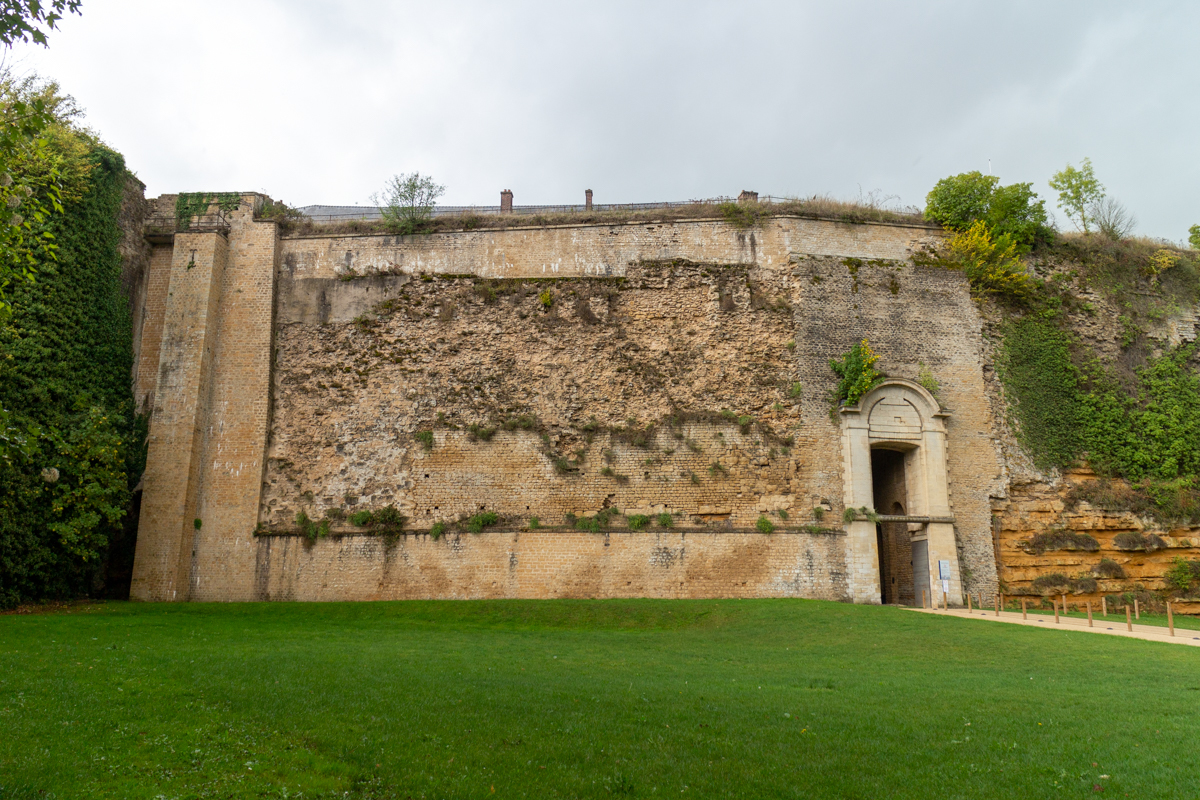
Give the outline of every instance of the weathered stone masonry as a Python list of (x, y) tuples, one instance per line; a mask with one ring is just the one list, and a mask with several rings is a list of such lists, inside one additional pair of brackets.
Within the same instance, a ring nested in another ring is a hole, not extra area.
[[(937, 560), (952, 562), (951, 603), (966, 589), (992, 591), (996, 577), (989, 496), (1003, 494), (1001, 462), (983, 375), (982, 324), (962, 274), (911, 266), (910, 252), (938, 232), (919, 226), (844, 223), (783, 217), (745, 231), (714, 220), (517, 228), (409, 236), (278, 236), (275, 225), (252, 217), (258, 196), (248, 195), (225, 227), (176, 234), (152, 244), (136, 386), (139, 400), (153, 408), (133, 589), (135, 598), (168, 600), (347, 599), (442, 597), (795, 596), (880, 602), (881, 578), (873, 523), (842, 523), (843, 508), (871, 495), (870, 464), (848, 467), (846, 444), (857, 412), (870, 422), (861, 445), (907, 452), (901, 486), (924, 486), (925, 475), (944, 488), (945, 508), (926, 507), (916, 493), (907, 512), (943, 521), (906, 523), (919, 541), (929, 532), (931, 586), (938, 590)], [(896, 381), (858, 409), (831, 416), (827, 395), (834, 384), (827, 362), (867, 337)], [(384, 539), (335, 519), (330, 536), (310, 543), (294, 533), (297, 512), (316, 518), (389, 505), (410, 518), (404, 535)], [(876, 435), (884, 410), (908, 397), (916, 425), (927, 436)], [(451, 528), (436, 540), (428, 529), (485, 510), (499, 513), (502, 523), (478, 535)], [(611, 507), (622, 510), (610, 531), (566, 530), (565, 515), (589, 516)], [(671, 526), (628, 530), (623, 520), (632, 514), (670, 514)], [(942, 384), (937, 398), (919, 398), (915, 380), (924, 363)], [(778, 529), (769, 535), (754, 528), (765, 514)], [(889, 538), (890, 561), (905, 558)], [(430, 448), (416, 436), (431, 431)]]

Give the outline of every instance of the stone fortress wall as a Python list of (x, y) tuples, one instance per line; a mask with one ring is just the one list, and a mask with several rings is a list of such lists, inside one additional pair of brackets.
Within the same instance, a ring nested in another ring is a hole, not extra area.
[[(942, 386), (932, 406), (944, 431), (944, 453), (921, 469), (936, 470), (949, 507), (941, 522), (900, 521), (918, 540), (925, 525), (945, 527), (947, 546), (927, 565), (931, 593), (940, 593), (939, 560), (947, 561), (951, 604), (966, 590), (989, 595), (998, 586), (991, 502), (1006, 492), (996, 410), (986, 388), (983, 323), (961, 273), (912, 266), (911, 253), (940, 234), (924, 226), (774, 217), (746, 230), (715, 220), (519, 227), (410, 236), (281, 235), (275, 223), (253, 217), (261, 196), (250, 195), (220, 224), (151, 237), (136, 377), (136, 395), (152, 415), (132, 596), (150, 600), (350, 599), (508, 597), (814, 597), (872, 602), (897, 600), (880, 571), (874, 522), (842, 522), (846, 499), (870, 494), (870, 468), (846, 460), (846, 414), (831, 413), (828, 396), (835, 383), (827, 362), (867, 337), (901, 392), (927, 367)], [(409, 519), (402, 535), (380, 536), (341, 517), (394, 505)], [(297, 513), (332, 520), (329, 535), (311, 543), (296, 530)], [(603, 530), (571, 529), (566, 516), (602, 516), (619, 508)], [(496, 512), (499, 522), (478, 534), (464, 530), (460, 520), (483, 511)], [(892, 494), (907, 479), (914, 498), (916, 473), (891, 475)], [(904, 464), (917, 464), (912, 444), (896, 440)], [(171, 214), (173, 196), (156, 200), (158, 213)], [(638, 513), (652, 518), (640, 531), (627, 524)], [(776, 528), (769, 534), (757, 529), (763, 516)], [(889, 538), (887, 562), (899, 558)]]

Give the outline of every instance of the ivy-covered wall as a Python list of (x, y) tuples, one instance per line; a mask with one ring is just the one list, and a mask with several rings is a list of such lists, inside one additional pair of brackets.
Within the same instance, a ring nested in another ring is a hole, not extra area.
[[(1115, 240), (1095, 234), (1057, 239), (1034, 250), (1029, 262), (1039, 286), (1035, 300), (1017, 304), (989, 302), (990, 331), (1008, 429), (1016, 441), (1008, 459), (1011, 479), (1009, 496), (993, 500), (1002, 583), (1011, 593), (1074, 594), (1098, 601), (1099, 595), (1141, 597), (1143, 603), (1200, 596), (1200, 577), (1182, 587), (1167, 574), (1180, 563), (1200, 565), (1200, 356), (1196, 342), (1200, 306), (1200, 253), (1146, 240)], [(1045, 543), (1031, 551), (1031, 542)]]
[(39, 264), (36, 280), (11, 287), (12, 313), (0, 329), (0, 404), (8, 440), (0, 456), (0, 605), (103, 591), (103, 570), (114, 542), (129, 535), (124, 525), (131, 497), (131, 484), (140, 476), (144, 460), (144, 426), (134, 413), (130, 381), (132, 361), (131, 312), (120, 282), (122, 273), (120, 212), (127, 182), (133, 179), (120, 155), (83, 134), (75, 134), (85, 168), (76, 196), (50, 223), (58, 246), (57, 259)]
[(1010, 420), (1023, 447), (1040, 469), (1063, 469), (1085, 461), (1101, 475), (1129, 480), (1157, 499), (1162, 515), (1181, 521), (1200, 522), (1200, 506), (1180, 494), (1200, 488), (1200, 376), (1194, 319), (1188, 331), (1173, 323), (1200, 305), (1200, 257), (1195, 253), (1137, 241), (1112, 242), (1095, 235), (1086, 238), (1066, 239), (1035, 254), (1034, 263), (1045, 276), (1039, 301), (1018, 309), (997, 307), (995, 330), (999, 340), (995, 364), (1005, 390)]

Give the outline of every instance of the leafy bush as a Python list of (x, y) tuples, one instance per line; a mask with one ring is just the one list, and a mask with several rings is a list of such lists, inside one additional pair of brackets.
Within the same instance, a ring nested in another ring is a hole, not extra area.
[(646, 515), (636, 514), (630, 516), (628, 519), (628, 525), (631, 530), (639, 530), (645, 527), (650, 521), (650, 517)]
[(1030, 303), (1035, 297), (1038, 285), (1030, 277), (1019, 257), (1016, 243), (1011, 237), (1004, 235), (995, 237), (984, 222), (976, 222), (967, 229), (952, 236), (947, 244), (945, 255), (936, 263), (947, 268), (960, 269), (965, 273), (973, 289), (982, 294), (993, 295), (1021, 303)]
[(479, 513), (469, 518), (466, 522), (466, 527), (469, 532), (477, 534), (480, 533), (487, 527), (495, 525), (499, 522), (499, 515), (495, 512), (488, 511)]
[(540, 519), (536, 516), (530, 517), (528, 527), (532, 530), (536, 530), (540, 528)]
[(422, 176), (418, 171), (413, 173), (393, 176), (387, 183), (382, 194), (377, 194), (371, 199), (380, 206), (385, 227), (391, 232), (403, 235), (417, 232), (431, 217), (436, 200), (444, 193), (445, 187), (435, 183), (430, 176)]
[(1195, 224), (1189, 227), (1189, 235), (1188, 240), (1189, 244), (1192, 249), (1200, 250), (1200, 224)]
[(494, 435), (497, 429), (494, 427), (487, 427), (477, 424), (470, 424), (468, 428), (469, 437), (472, 441), (477, 440), (489, 441)]
[(1007, 236), (1019, 246), (1027, 246), (1051, 236), (1043, 201), (1033, 192), (1029, 183), (1020, 183), (1002, 187), (996, 177), (983, 175), (976, 171), (943, 178), (927, 195), (925, 216), (951, 230), (964, 231), (977, 223), (984, 223), (995, 236)]
[(831, 359), (829, 363), (830, 368), (840, 379), (831, 399), (835, 405), (854, 406), (872, 389), (885, 379), (887, 375), (874, 368), (880, 357), (872, 351), (867, 340), (863, 339), (839, 360)]
[(436, 541), (443, 535), (446, 529), (446, 523), (440, 521), (434, 523), (431, 527), (429, 533), (431, 538)]
[(918, 383), (937, 399), (940, 389), (940, 385), (930, 368), (922, 362), (919, 362)]
[(357, 527), (369, 528), (377, 532), (387, 535), (392, 535), (400, 533), (407, 522), (407, 517), (391, 504), (374, 512), (363, 510), (358, 511), (350, 515), (350, 522)]
[(1181, 557), (1177, 557), (1173, 559), (1171, 567), (1164, 573), (1164, 577), (1169, 585), (1183, 593), (1190, 593), (1200, 582), (1200, 560), (1186, 560)]
[(771, 520), (764, 515), (760, 515), (755, 524), (756, 529), (763, 534), (770, 534), (774, 532), (775, 526)]
[(329, 521), (324, 519), (319, 522), (315, 522), (309, 518), (305, 512), (301, 511), (295, 516), (295, 522), (300, 533), (305, 536), (310, 543), (326, 536), (329, 530)]
[(666, 512), (657, 514), (656, 521), (659, 526), (665, 528), (671, 528), (673, 525), (673, 518), (671, 514)]
[(391, 531), (398, 531), (402, 530), (408, 519), (392, 505), (388, 505), (375, 512), (373, 521), (374, 527), (382, 530)]

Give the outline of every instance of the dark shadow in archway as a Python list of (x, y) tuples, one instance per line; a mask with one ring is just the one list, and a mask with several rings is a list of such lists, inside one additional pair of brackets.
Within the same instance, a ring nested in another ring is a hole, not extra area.
[[(876, 527), (880, 574), (881, 602), (885, 604), (915, 605), (912, 544), (907, 522), (879, 522)], [(872, 471), (874, 507), (879, 514), (904, 516), (906, 512), (907, 494), (904, 463), (905, 453), (886, 449), (872, 449)]]

